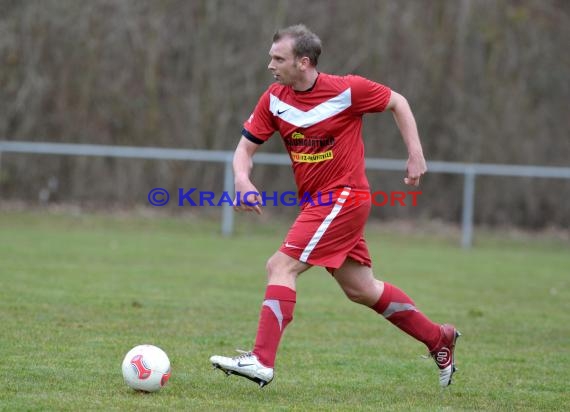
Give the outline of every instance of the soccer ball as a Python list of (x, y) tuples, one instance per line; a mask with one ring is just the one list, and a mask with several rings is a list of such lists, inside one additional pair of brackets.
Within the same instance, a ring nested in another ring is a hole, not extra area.
[(122, 363), (122, 373), (126, 384), (133, 389), (146, 392), (155, 392), (161, 389), (167, 382), (171, 375), (170, 361), (166, 353), (161, 349), (156, 346), (150, 345), (139, 345), (130, 350), (126, 355)]

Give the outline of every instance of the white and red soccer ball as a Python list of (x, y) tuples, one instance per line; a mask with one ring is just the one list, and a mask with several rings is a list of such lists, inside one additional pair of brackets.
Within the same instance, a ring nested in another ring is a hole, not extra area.
[(126, 384), (133, 389), (146, 392), (155, 392), (161, 389), (167, 382), (170, 377), (171, 373), (170, 361), (166, 353), (161, 349), (156, 346), (150, 345), (138, 345), (129, 351), (124, 358), (122, 365), (122, 372)]

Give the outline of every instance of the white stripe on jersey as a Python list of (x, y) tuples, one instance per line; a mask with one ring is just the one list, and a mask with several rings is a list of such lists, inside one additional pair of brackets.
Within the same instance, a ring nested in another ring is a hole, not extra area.
[(317, 230), (314, 234), (310, 241), (303, 251), (299, 259), (302, 262), (306, 263), (309, 256), (316, 246), (334, 219), (338, 214), (341, 210), (349, 194), (351, 189), (349, 187), (345, 187), (328, 216), (325, 218)]
[(274, 115), (291, 124), (297, 127), (307, 128), (331, 117), (341, 112), (351, 106), (351, 89), (349, 88), (338, 95), (322, 103), (307, 111), (301, 110), (282, 101), (274, 95), (270, 93), (270, 110)]

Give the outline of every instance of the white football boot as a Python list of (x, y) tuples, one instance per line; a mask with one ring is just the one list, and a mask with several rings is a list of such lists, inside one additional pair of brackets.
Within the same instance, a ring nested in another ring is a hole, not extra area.
[(260, 387), (264, 387), (272, 381), (273, 377), (273, 369), (265, 366), (261, 364), (255, 355), (251, 352), (237, 350), (242, 354), (235, 357), (213, 356), (209, 359), (214, 367), (220, 369), (228, 375), (232, 375), (233, 374), (244, 377), (258, 383)]

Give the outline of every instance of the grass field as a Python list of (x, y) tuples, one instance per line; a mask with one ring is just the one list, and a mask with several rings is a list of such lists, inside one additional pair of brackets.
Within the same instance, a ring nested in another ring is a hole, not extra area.
[[(570, 244), (560, 241), (518, 241), (480, 236), (473, 251), (462, 251), (452, 239), (382, 233), (380, 225), (369, 228), (368, 237), (378, 276), (401, 287), (413, 297), (417, 305), (435, 321), (455, 323), (463, 333), (456, 354), (459, 370), (450, 389), (443, 391), (437, 385), (437, 369), (431, 360), (421, 359), (426, 349), (371, 311), (348, 301), (323, 269), (312, 269), (300, 278), (295, 319), (286, 331), (277, 360), (276, 379), (262, 391), (254, 383), (213, 370), (208, 361), (210, 354), (232, 354), (235, 348), (251, 348), (265, 284), (264, 263), (281, 241), (285, 227), (242, 224), (231, 240), (217, 236), (218, 223), (195, 218), (157, 218), (84, 215), (77, 216), (4, 211), (0, 216), (0, 374), (0, 411), (90, 410), (247, 411), (356, 411), (360, 410), (417, 411), (463, 410), (504, 411), (570, 410)], [(170, 356), (174, 374), (166, 387), (157, 394), (139, 394), (125, 387), (119, 366), (125, 353), (135, 344), (152, 343), (163, 348)]]

